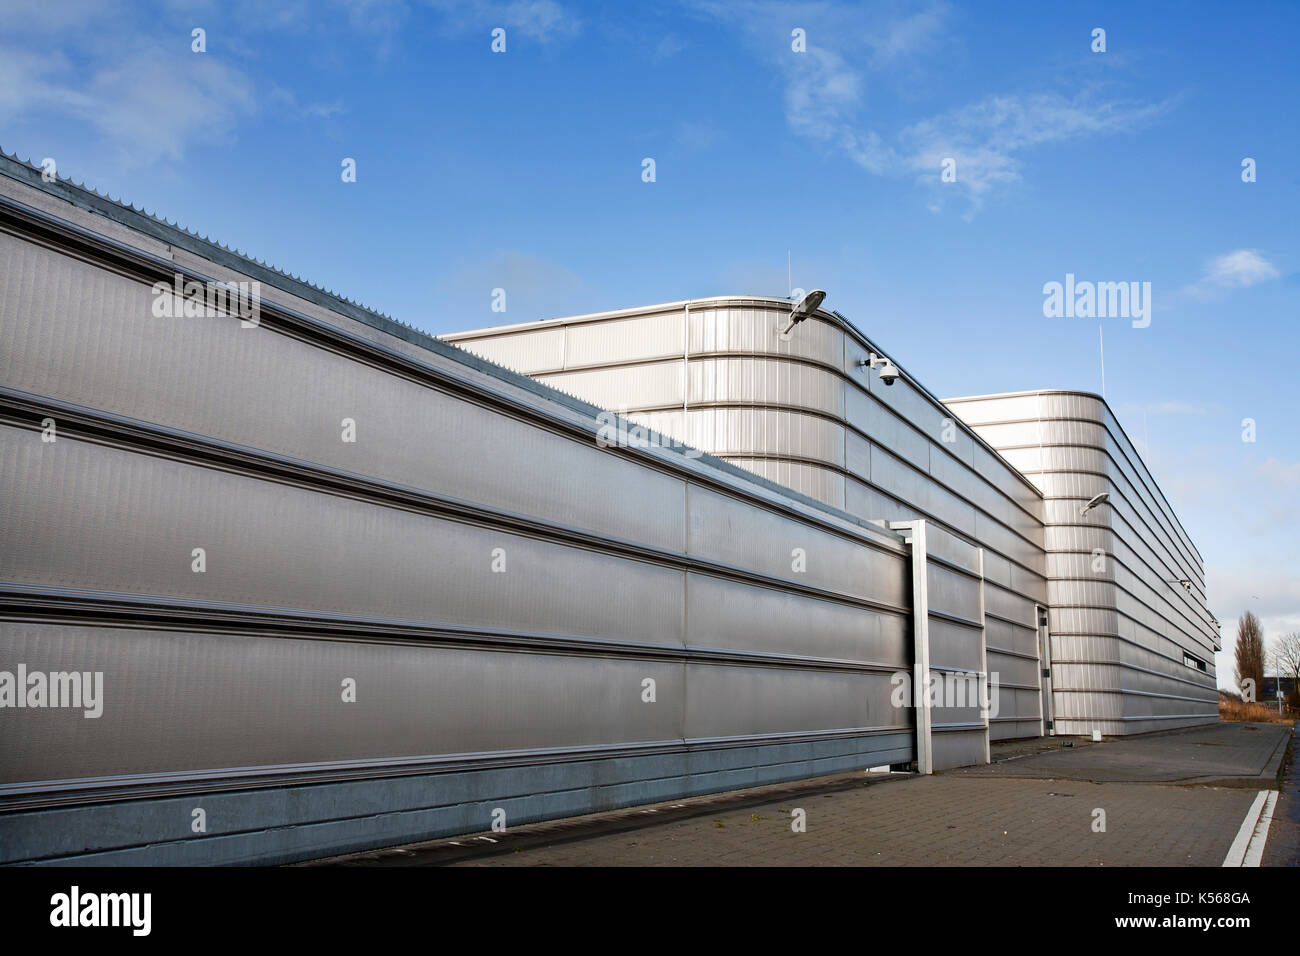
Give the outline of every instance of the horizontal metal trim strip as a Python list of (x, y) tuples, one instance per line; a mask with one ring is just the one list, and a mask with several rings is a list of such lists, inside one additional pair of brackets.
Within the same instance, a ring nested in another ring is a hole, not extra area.
[(1217, 709), (1212, 713), (1196, 713), (1165, 715), (1132, 715), (1112, 717), (1068, 717), (1056, 716), (1053, 721), (1058, 728), (1060, 724), (1067, 723), (1127, 722), (1138, 722), (1164, 720), (1198, 719), (1208, 722), (1218, 722), (1218, 714)]
[(984, 626), (982, 622), (930, 607), (928, 611), (928, 616), (933, 619), (937, 619), (971, 629), (976, 630), (983, 630)]
[[(1053, 667), (1066, 664), (1081, 666), (1112, 666), (1132, 670), (1180, 683), (1184, 683), (1200, 688), (1215, 686), (1207, 682), (1197, 681), (1182, 675), (1163, 672), (1132, 663), (1111, 659), (1106, 660), (1061, 658), (1052, 660)], [(1192, 671), (1180, 660), (1166, 658), (1188, 672)], [(1133, 646), (1149, 649), (1117, 636), (1111, 636), (1115, 639), (1125, 641)], [(1071, 634), (1067, 636), (1099, 636), (1091, 635)]]
[(941, 566), (958, 574), (976, 581), (982, 581), (984, 580), (978, 571), (963, 566), (949, 559), (931, 552), (927, 554), (927, 563)]
[(896, 664), (700, 646), (621, 641), (590, 636), (472, 626), (437, 622), (344, 614), (319, 610), (258, 606), (184, 600), (147, 595), (23, 585), (0, 581), (0, 622), (61, 623), (208, 633), (255, 634), (261, 637), (446, 647), (545, 654), (628, 657), (656, 660), (840, 671), (893, 673), (911, 668), (907, 661)]
[(1175, 700), (1213, 704), (1217, 707), (1218, 696), (1201, 698), (1191, 696), (1139, 691), (1125, 688), (1108, 688), (1096, 687), (1083, 689), (1063, 686), (1053, 682), (1053, 693), (1076, 695), (1105, 694)]
[(981, 720), (980, 722), (963, 722), (941, 723), (932, 723), (931, 728), (934, 733), (941, 733), (983, 731), (987, 728)]
[(991, 618), (1000, 622), (1025, 630), (1033, 632), (1037, 632), (1037, 626), (1033, 624), (1014, 620), (1006, 616), (990, 610), (986, 608), (984, 613), (986, 618)]
[(990, 723), (1030, 723), (1037, 724), (1041, 723), (1042, 719), (1041, 715), (1019, 716), (1014, 715), (1010, 716), (1005, 716), (989, 717)]
[(998, 681), (997, 688), (1007, 688), (1017, 690), (1024, 690), (1028, 691), (1041, 692), (1041, 687), (1036, 684), (1028, 684), (1004, 681)]
[[(1025, 599), (1034, 604), (1043, 605), (1045, 598), (1029, 594), (1010, 585), (1004, 584), (986, 576), (982, 579), (987, 587), (995, 589), (1002, 593)], [(1044, 592), (1046, 584), (1049, 579), (1045, 573), (1032, 572), (1034, 577), (1044, 583)], [(993, 550), (981, 545), (975, 545), (981, 549), (987, 551)]]
[(905, 725), (884, 726), (731, 737), (674, 739), (633, 743), (360, 760), (336, 761), (306, 764), (232, 768), (30, 782), (0, 785), (0, 814), (51, 806), (130, 800), (152, 797), (415, 775), (606, 759), (678, 754), (752, 746), (768, 746), (850, 738), (913, 734), (913, 727)]
[[(271, 481), (318, 493), (338, 495), (472, 525), (497, 528), (590, 551), (617, 555), (688, 572), (693, 572), (886, 613), (908, 615), (908, 608), (810, 585), (619, 538), (571, 528), (564, 525), (302, 461), (144, 423), (0, 387), (0, 420), (31, 429), (39, 428), (39, 418), (53, 414), (72, 424), (63, 431), (75, 436), (101, 441), (126, 450), (145, 449), (150, 453), (203, 467), (212, 467), (264, 481)], [(871, 547), (869, 541), (856, 542)], [(32, 420), (21, 417), (24, 411)]]
[(987, 653), (1018, 658), (1036, 662), (1040, 659), (1038, 655), (1004, 648), (987, 645)]

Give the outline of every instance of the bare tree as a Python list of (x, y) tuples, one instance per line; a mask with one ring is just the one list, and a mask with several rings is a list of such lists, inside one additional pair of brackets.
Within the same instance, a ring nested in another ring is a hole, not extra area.
[(1294, 688), (1288, 699), (1288, 707), (1296, 708), (1300, 695), (1300, 632), (1294, 632), (1276, 637), (1269, 652), (1269, 662), (1277, 677), (1280, 685), (1282, 678), (1289, 677), (1294, 681)]
[(1235, 678), (1239, 687), (1245, 690), (1244, 680), (1254, 681), (1254, 694), (1262, 693), (1265, 661), (1265, 650), (1262, 631), (1258, 618), (1251, 612), (1247, 610), (1239, 620), (1235, 654)]

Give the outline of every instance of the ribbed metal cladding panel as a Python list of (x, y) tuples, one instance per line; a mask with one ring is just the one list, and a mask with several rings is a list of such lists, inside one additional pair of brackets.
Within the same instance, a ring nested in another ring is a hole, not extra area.
[[(908, 669), (912, 655), (910, 618), (906, 614), (874, 611), (825, 600), (810, 600), (779, 590), (693, 573), (689, 576), (687, 597), (688, 645), (703, 647), (718, 647), (755, 652), (788, 653), (793, 649), (808, 657), (881, 664), (900, 670)], [(903, 596), (897, 591), (879, 593), (894, 600)]]
[(617, 411), (651, 408), (667, 405), (681, 407), (684, 398), (682, 363), (678, 361), (618, 367), (606, 369), (593, 369), (538, 375), (538, 380), (570, 394), (580, 396), (594, 404)]
[(779, 355), (825, 362), (839, 368), (844, 348), (844, 333), (827, 322), (813, 320), (802, 323), (794, 333), (783, 339), (779, 334), (787, 319), (787, 311), (769, 306), (759, 307), (704, 306), (691, 309), (689, 350), (691, 355), (714, 353), (743, 353), (759, 355)]
[(572, 369), (618, 362), (628, 362), (681, 357), (684, 349), (684, 317), (681, 311), (674, 310), (650, 315), (628, 317), (611, 322), (575, 323), (567, 326), (567, 335), (565, 368)]
[[(89, 626), (0, 623), (0, 643), (6, 658), (46, 669), (103, 672), (103, 715), (91, 721), (72, 711), (13, 712), (21, 732), (5, 734), (0, 784), (74, 777), (118, 777), (133, 773), (206, 771), (215, 768), (273, 766), (431, 754), (482, 753), (552, 747), (560, 740), (583, 745), (678, 738), (684, 691), (682, 662), (497, 652), (461, 648), (293, 639), (135, 629), (106, 630)], [(658, 706), (630, 707), (645, 677), (657, 680)], [(356, 680), (357, 703), (344, 704), (339, 687), (344, 677)], [(820, 710), (837, 726), (847, 715), (824, 703)], [(781, 721), (780, 710), (764, 726)]]
[[(890, 411), (862, 389), (846, 384), (845, 389), (846, 419), (852, 427), (865, 435), (864, 439), (855, 434), (852, 438), (867, 448), (872, 442), (887, 448), (916, 467), (924, 470), (930, 467), (930, 439)], [(869, 472), (865, 466), (858, 472), (865, 478), (869, 478)]]
[(784, 361), (755, 358), (726, 358), (692, 357), (689, 362), (689, 405), (719, 403), (779, 406), (820, 412), (837, 419), (844, 418), (842, 381), (837, 374), (815, 366)]
[(727, 455), (728, 461), (755, 474), (837, 508), (847, 509), (845, 498), (845, 476), (829, 467), (777, 459), (760, 459)]
[(688, 444), (725, 458), (767, 456), (794, 458), (841, 468), (844, 464), (844, 426), (821, 417), (797, 411), (763, 408), (706, 408), (688, 409), (686, 439)]
[(556, 371), (564, 368), (565, 332), (564, 327), (549, 327), (540, 329), (523, 331), (507, 336), (493, 336), (461, 341), (456, 344), (466, 350), (503, 366), (525, 374)]

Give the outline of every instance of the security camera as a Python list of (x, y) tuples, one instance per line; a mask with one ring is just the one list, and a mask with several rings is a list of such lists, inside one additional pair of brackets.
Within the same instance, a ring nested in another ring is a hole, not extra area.
[(867, 358), (857, 362), (857, 366), (877, 369), (883, 384), (891, 387), (901, 375), (900, 370), (887, 358), (870, 351)]

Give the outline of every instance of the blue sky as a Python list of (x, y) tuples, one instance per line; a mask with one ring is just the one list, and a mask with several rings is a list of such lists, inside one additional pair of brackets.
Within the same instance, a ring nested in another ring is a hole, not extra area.
[[(1098, 326), (1104, 326), (1107, 396), (1207, 561), (1211, 602), (1230, 648), (1238, 614), (1253, 608), (1270, 635), (1300, 629), (1300, 386), (1297, 382), (1300, 237), (1299, 8), (1293, 4), (676, 3), (458, 2), (115, 3), (92, 0), (23, 4), (0, 1), (0, 146), (71, 176), (434, 333), (726, 292), (785, 295), (788, 248), (796, 286), (828, 289), (827, 305), (846, 314), (939, 396), (1052, 387), (1099, 391)], [(1082, 280), (1151, 282), (1153, 321), (1043, 317), (1043, 285), (1070, 273)], [(507, 289), (507, 314), (490, 312), (492, 288)], [(191, 53), (192, 29), (206, 30), (206, 53)], [(341, 181), (342, 159), (356, 159), (357, 182)], [(1242, 442), (1242, 418), (1256, 420), (1257, 441)], [(955, 159), (956, 182), (941, 183), (940, 163)], [(506, 52), (491, 52), (494, 27), (506, 30)], [(1241, 181), (1244, 158), (1256, 160), (1256, 182)], [(644, 158), (655, 159), (656, 182), (641, 181)], [(1105, 29), (1106, 52), (1093, 52), (1093, 29)], [(806, 31), (806, 52), (792, 50), (793, 29)]]

